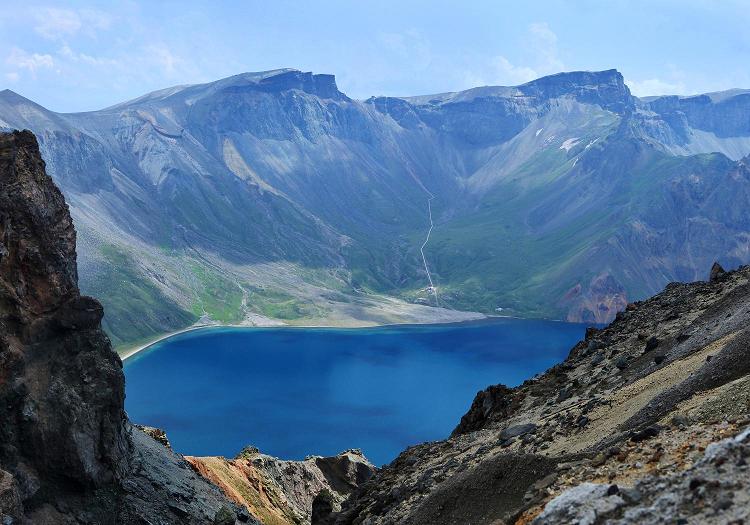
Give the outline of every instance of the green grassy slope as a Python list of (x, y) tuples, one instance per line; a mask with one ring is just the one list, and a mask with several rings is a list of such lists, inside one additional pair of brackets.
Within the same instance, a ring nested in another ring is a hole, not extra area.
[(155, 334), (168, 332), (183, 328), (195, 322), (198, 318), (194, 313), (187, 311), (168, 298), (155, 286), (149, 280), (145, 279), (130, 256), (115, 246), (109, 245), (101, 248), (102, 255), (106, 263), (101, 265), (98, 271), (87, 275), (81, 282), (81, 287), (84, 292), (98, 298), (104, 306), (105, 314), (103, 325), (115, 346), (130, 344), (147, 339)]

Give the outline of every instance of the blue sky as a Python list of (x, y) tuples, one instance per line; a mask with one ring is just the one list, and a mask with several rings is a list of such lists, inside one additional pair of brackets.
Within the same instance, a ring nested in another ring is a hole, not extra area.
[(366, 2), (352, 0), (264, 1), (81, 1), (41, 3), (0, 0), (0, 55), (0, 89), (10, 88), (56, 111), (77, 111), (98, 109), (170, 85), (210, 81), (241, 72), (291, 67), (336, 75), (340, 89), (355, 98), (365, 98), (371, 95), (414, 95), (458, 90), (479, 85), (515, 85), (536, 77), (565, 70), (618, 68), (637, 95), (674, 93), (687, 94), (750, 86), (750, 0), (613, 1), (599, 0), (498, 1), (382, 0)]

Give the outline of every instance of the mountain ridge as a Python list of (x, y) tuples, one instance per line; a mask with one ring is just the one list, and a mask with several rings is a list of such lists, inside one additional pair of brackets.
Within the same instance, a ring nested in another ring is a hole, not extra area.
[[(633, 97), (618, 71), (560, 73), (514, 87), (484, 87), (451, 94), (353, 100), (338, 90), (333, 76), (285, 69), (244, 74), (209, 83), (167, 88), (103, 110), (59, 115), (31, 102), (0, 100), (0, 126), (28, 127), (37, 133), (50, 173), (68, 198), (81, 238), (82, 287), (106, 301), (105, 326), (118, 345), (130, 344), (204, 320), (235, 324), (272, 322), (351, 325), (460, 319), (464, 315), (448, 309), (567, 319), (606, 322), (631, 299), (648, 296), (668, 281), (696, 278), (711, 252), (730, 268), (749, 261), (742, 246), (750, 228), (750, 218), (741, 212), (722, 213), (719, 194), (730, 204), (746, 193), (747, 175), (740, 160), (750, 153), (750, 105), (743, 92), (691, 102), (663, 97), (649, 101)], [(435, 227), (425, 252), (445, 309), (435, 311), (419, 249), (429, 227), (426, 191), (430, 193)], [(676, 231), (652, 211), (665, 204)], [(131, 314), (147, 321), (134, 330)]]
[[(686, 100), (707, 97), (714, 102), (721, 102), (729, 98), (750, 94), (750, 88), (734, 88), (718, 91), (685, 95), (650, 95), (636, 96), (631, 94), (620, 71), (614, 68), (605, 70), (578, 70), (561, 72), (548, 75), (516, 85), (508, 85), (490, 84), (454, 91), (416, 95), (391, 96), (375, 95), (361, 99), (351, 99), (361, 102), (381, 98), (389, 98), (418, 103), (432, 99), (439, 100), (456, 95), (496, 90), (501, 94), (506, 90), (513, 90), (518, 93), (522, 93), (524, 87), (532, 87), (559, 79), (584, 80), (599, 79), (599, 83), (605, 83), (610, 76), (627, 89), (628, 96), (646, 103), (650, 103), (659, 99), (671, 99)], [(234, 79), (256, 82), (287, 74), (331, 77), (335, 86), (335, 74), (314, 73), (291, 67), (285, 67), (263, 71), (248, 71), (228, 76), (217, 80), (199, 83), (179, 84), (155, 90), (125, 101), (101, 108), (83, 111), (71, 112), (48, 110), (59, 115), (72, 115), (92, 113), (112, 110), (154, 99), (158, 99), (176, 94), (189, 88), (197, 88), (215, 85), (232, 84)], [(9, 88), (0, 90), (0, 96), (8, 94), (43, 107), (25, 96)]]

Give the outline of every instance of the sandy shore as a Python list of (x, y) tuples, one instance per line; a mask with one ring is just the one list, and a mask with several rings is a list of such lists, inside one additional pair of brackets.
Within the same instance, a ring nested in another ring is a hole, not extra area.
[(222, 325), (208, 324), (204, 324), (202, 325), (195, 325), (179, 330), (163, 334), (144, 344), (138, 346), (122, 348), (117, 350), (118, 354), (123, 361), (159, 342), (177, 335), (188, 332), (201, 329), (220, 326)]
[(257, 322), (250, 324), (230, 324), (212, 323), (196, 324), (183, 329), (163, 334), (141, 345), (117, 349), (118, 356), (124, 361), (155, 344), (180, 334), (192, 331), (210, 328), (270, 328), (275, 327), (298, 328), (349, 328), (353, 329), (405, 325), (422, 325), (470, 322), (484, 319), (504, 317), (510, 316), (494, 316), (478, 314), (468, 315), (465, 319), (426, 321), (418, 322), (410, 321), (391, 323), (373, 323), (367, 322), (332, 324), (289, 324), (269, 319), (269, 323)]

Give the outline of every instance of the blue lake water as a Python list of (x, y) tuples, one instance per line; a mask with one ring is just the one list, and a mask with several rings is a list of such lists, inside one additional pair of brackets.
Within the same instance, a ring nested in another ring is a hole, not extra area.
[(570, 348), (584, 335), (584, 325), (507, 318), (460, 324), (395, 326), (359, 329), (295, 328), (214, 328), (185, 333), (159, 343), (125, 361), (127, 411), (132, 421), (165, 429), (175, 449), (183, 454), (235, 456), (245, 445), (254, 445), (266, 453), (286, 459), (300, 459), (310, 454), (331, 455), (349, 448), (361, 448), (374, 464), (386, 464), (408, 445), (447, 437), (471, 404), (476, 392), (492, 384), (516, 385), (566, 358)]

